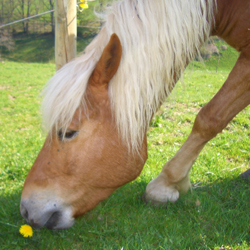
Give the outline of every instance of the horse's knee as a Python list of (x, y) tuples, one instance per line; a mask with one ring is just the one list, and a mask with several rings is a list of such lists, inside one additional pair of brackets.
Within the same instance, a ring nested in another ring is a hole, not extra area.
[(200, 111), (196, 117), (192, 131), (199, 134), (205, 141), (207, 141), (213, 138), (224, 129), (226, 125), (223, 120), (219, 115), (215, 114), (210, 110), (208, 105), (205, 105)]

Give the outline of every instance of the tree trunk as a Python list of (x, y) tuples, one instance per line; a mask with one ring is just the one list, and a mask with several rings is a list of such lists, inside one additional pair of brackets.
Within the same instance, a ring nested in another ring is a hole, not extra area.
[[(24, 16), (24, 0), (22, 0), (21, 3), (21, 17), (23, 20)], [(23, 32), (26, 33), (26, 31), (25, 22), (22, 22), (23, 28)]]
[[(55, 34), (54, 21), (54, 12), (52, 12), (50, 13), (51, 17), (51, 22), (52, 34)], [(54, 1), (50, 0), (50, 8), (52, 11), (54, 7), (53, 2)]]

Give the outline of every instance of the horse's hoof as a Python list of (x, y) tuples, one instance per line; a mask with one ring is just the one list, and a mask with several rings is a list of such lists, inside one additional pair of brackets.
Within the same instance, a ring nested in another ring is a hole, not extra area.
[(146, 193), (145, 191), (141, 197), (141, 199), (147, 206), (148, 204), (153, 206), (156, 207), (166, 207), (167, 205), (167, 203), (166, 202), (162, 202), (150, 199), (147, 198)]
[(248, 169), (248, 170), (240, 174), (240, 176), (243, 180), (248, 181), (250, 181), (250, 169)]

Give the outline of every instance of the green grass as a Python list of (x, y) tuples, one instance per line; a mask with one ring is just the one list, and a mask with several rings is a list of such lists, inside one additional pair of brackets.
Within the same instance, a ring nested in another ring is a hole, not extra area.
[[(14, 40), (16, 45), (12, 51), (8, 51), (6, 48), (0, 47), (0, 58), (6, 61), (23, 62), (55, 63), (54, 40), (54, 36), (51, 34), (40, 34), (42, 35), (34, 34), (27, 35), (29, 36), (23, 35), (17, 35)], [(77, 39), (77, 53), (81, 53), (90, 41), (92, 40), (95, 33), (91, 33), (88, 37), (82, 38), (80, 35)]]
[(149, 158), (140, 177), (119, 189), (94, 209), (78, 219), (72, 228), (65, 230), (51, 231), (46, 229), (35, 230), (33, 238), (24, 238), (19, 234), (18, 230), (25, 222), (19, 213), (19, 204), (22, 187), (26, 176), (36, 157), (43, 143), (44, 137), (41, 132), (39, 108), (40, 100), (39, 94), (44, 84), (53, 74), (55, 68), (54, 64), (6, 62), (0, 65), (0, 105), (1, 109), (0, 122), (0, 249), (137, 249), (219, 249), (223, 245), (229, 249), (250, 249), (250, 219), (249, 214), (250, 198), (250, 185), (239, 178), (239, 174), (249, 168), (249, 154), (250, 150), (249, 129), (250, 111), (248, 107), (234, 119), (227, 128), (207, 145), (195, 163), (191, 173), (191, 180), (193, 184), (193, 191), (184, 196), (175, 204), (168, 203), (167, 208), (161, 207), (157, 208), (146, 205), (140, 200), (148, 182), (157, 176), (165, 162), (173, 156), (185, 140), (190, 132), (195, 117), (201, 107), (210, 100), (224, 82), (237, 56), (233, 50), (229, 50), (226, 55), (221, 58), (218, 73), (215, 72), (217, 61), (215, 57), (206, 62), (206, 67), (197, 61), (188, 68), (184, 76), (184, 85), (179, 82), (168, 100), (162, 107), (153, 120), (148, 133), (148, 150)]

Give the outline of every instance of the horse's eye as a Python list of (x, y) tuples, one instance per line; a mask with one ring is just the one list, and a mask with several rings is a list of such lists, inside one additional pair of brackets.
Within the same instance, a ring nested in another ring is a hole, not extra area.
[(65, 139), (72, 139), (77, 136), (77, 135), (79, 131), (75, 131), (70, 129), (68, 129), (64, 132), (61, 128), (58, 132), (58, 136), (60, 141), (63, 141)]

